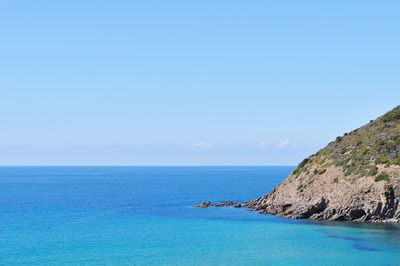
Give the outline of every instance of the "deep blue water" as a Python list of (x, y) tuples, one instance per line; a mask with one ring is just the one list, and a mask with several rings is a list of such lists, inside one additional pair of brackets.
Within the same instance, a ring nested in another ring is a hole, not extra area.
[(400, 227), (395, 225), (379, 225), (298, 221), (259, 214), (242, 209), (222, 208), (196, 209), (190, 205), (202, 201), (216, 201), (229, 200), (244, 201), (255, 198), (269, 191), (289, 174), (291, 167), (1, 167), (0, 172), (0, 265), (400, 265)]

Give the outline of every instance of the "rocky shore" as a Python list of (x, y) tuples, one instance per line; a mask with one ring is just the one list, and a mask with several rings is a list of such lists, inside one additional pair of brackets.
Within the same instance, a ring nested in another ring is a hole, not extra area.
[[(308, 180), (314, 179), (312, 183), (301, 192), (299, 190), (300, 182), (296, 176), (292, 175), (283, 183), (267, 195), (246, 203), (245, 206), (250, 209), (263, 213), (277, 215), (297, 219), (332, 220), (367, 221), (374, 222), (400, 222), (400, 215), (399, 200), (400, 196), (399, 183), (394, 181), (376, 181), (372, 178), (368, 177), (357, 178), (357, 180), (342, 177), (342, 179), (335, 182), (336, 176), (340, 173), (340, 169), (332, 168), (322, 177), (311, 175)], [(389, 170), (393, 175), (398, 172), (400, 168), (396, 167)]]

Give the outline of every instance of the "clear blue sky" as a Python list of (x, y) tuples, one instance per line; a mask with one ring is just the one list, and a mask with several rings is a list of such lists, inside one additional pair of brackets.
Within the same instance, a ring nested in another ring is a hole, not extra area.
[(400, 1), (165, 1), (13, 1), (0, 2), (0, 165), (199, 165), (220, 164), (293, 165), (339, 135), (361, 125), (400, 104)]

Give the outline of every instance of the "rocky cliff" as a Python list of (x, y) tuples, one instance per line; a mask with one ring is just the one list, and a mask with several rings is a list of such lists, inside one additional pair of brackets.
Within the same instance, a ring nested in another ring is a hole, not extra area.
[(376, 222), (400, 222), (400, 106), (375, 120), (371, 120), (367, 125), (339, 137), (317, 153), (302, 161), (286, 180), (267, 195), (246, 203), (246, 207), (265, 213), (300, 219), (369, 221)]

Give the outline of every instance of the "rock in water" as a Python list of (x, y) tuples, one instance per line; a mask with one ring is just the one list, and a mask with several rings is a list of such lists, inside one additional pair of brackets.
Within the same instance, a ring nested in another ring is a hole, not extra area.
[(265, 213), (300, 219), (369, 221), (374, 222), (400, 222), (400, 105), (391, 111), (362, 127), (340, 137), (315, 154), (302, 161), (284, 182), (278, 186), (270, 193), (260, 198), (246, 203), (246, 207)]
[(232, 201), (226, 201), (222, 202), (218, 202), (214, 203), (208, 202), (202, 202), (195, 205), (192, 207), (200, 208), (217, 207), (228, 207), (241, 208), (242, 206), (242, 204)]
[(209, 202), (202, 202), (197, 204), (196, 204), (192, 207), (201, 208), (206, 208), (211, 207), (211, 204), (213, 203)]

